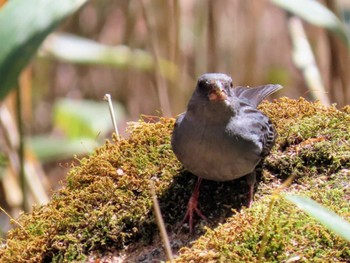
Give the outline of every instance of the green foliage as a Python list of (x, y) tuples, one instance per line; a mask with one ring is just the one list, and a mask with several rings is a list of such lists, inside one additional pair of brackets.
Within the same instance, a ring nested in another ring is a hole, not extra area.
[(309, 198), (301, 196), (293, 195), (284, 195), (285, 198), (290, 201), (297, 205), (300, 209), (307, 213), (319, 221), (324, 225), (330, 230), (336, 233), (344, 239), (350, 242), (350, 224), (342, 218), (333, 212)]
[[(65, 136), (60, 138), (48, 135), (41, 135), (28, 138), (28, 142), (31, 148), (42, 162), (70, 158), (74, 155), (81, 155), (91, 153), (94, 148), (98, 146), (102, 139), (104, 139), (113, 128), (111, 118), (108, 112), (108, 107), (107, 103), (103, 101), (99, 102), (88, 100), (75, 100), (66, 98), (55, 101), (54, 107), (54, 122), (54, 126), (59, 129)], [(118, 103), (114, 101), (113, 106), (115, 109), (115, 116), (118, 123), (125, 116), (124, 108)]]
[[(146, 51), (139, 49), (132, 49), (126, 45), (110, 46), (99, 43), (89, 39), (67, 34), (56, 34), (50, 36), (50, 41), (47, 42), (43, 49), (43, 54), (67, 62), (76, 64), (109, 66), (121, 69), (134, 68), (141, 71), (148, 72), (154, 71), (156, 66), (156, 62), (152, 54)], [(167, 79), (175, 82), (179, 74), (178, 69), (175, 64), (168, 60), (159, 57), (159, 66), (161, 75)]]
[(0, 10), (0, 37), (1, 41), (0, 50), (0, 99), (3, 99), (10, 90), (16, 86), (17, 79), (21, 71), (25, 67), (36, 52), (38, 48), (49, 33), (53, 31), (65, 18), (73, 13), (84, 4), (87, 0), (64, 0), (60, 1), (42, 0), (13, 0), (7, 2), (4, 7)]
[[(95, 139), (99, 134), (103, 137), (105, 137), (109, 131), (113, 128), (111, 118), (108, 111), (108, 106), (106, 102), (99, 102), (88, 100), (78, 100), (63, 98), (64, 99), (57, 100), (54, 106), (54, 124), (61, 129), (68, 138), (72, 139), (81, 138), (81, 137)], [(115, 109), (114, 112), (117, 123), (124, 117), (124, 108), (118, 103), (114, 101), (113, 105)]]
[(3, 176), (4, 170), (8, 162), (8, 157), (6, 157), (6, 155), (2, 152), (0, 150), (0, 180), (1, 180)]
[(333, 12), (323, 5), (318, 1), (314, 0), (295, 0), (291, 1), (285, 0), (271, 0), (271, 2), (284, 9), (300, 17), (308, 22), (317, 26), (320, 26), (334, 32), (350, 47), (349, 39), (346, 32), (344, 25), (342, 23)]
[(28, 144), (30, 148), (41, 161), (44, 162), (55, 161), (70, 158), (75, 155), (79, 156), (82, 155), (92, 153), (95, 148), (99, 145), (96, 141), (96, 139), (84, 138), (82, 137), (74, 139), (62, 138), (56, 138), (51, 136), (45, 135), (30, 137)]

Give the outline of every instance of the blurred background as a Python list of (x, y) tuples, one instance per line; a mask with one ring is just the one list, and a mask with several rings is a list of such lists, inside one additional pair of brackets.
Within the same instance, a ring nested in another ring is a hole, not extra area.
[[(19, 92), (10, 92), (0, 103), (0, 205), (8, 214), (0, 212), (0, 234), (2, 238), (10, 227), (9, 216), (17, 218), (21, 210), (31, 210), (31, 205), (47, 203), (53, 190), (58, 189), (72, 163), (78, 163), (78, 159), (91, 152), (106, 139), (110, 139), (113, 128), (107, 102), (103, 100), (106, 93), (111, 94), (120, 134), (126, 136), (127, 121), (137, 121), (142, 114), (173, 117), (184, 111), (189, 98), (195, 86), (197, 77), (206, 72), (222, 72), (232, 76), (234, 85), (252, 86), (273, 83), (281, 84), (285, 88), (273, 98), (284, 96), (292, 98), (304, 97), (310, 100), (319, 100), (326, 105), (335, 103), (340, 108), (350, 103), (350, 58), (349, 54), (350, 16), (350, 0), (326, 0), (322, 1), (302, 0), (289, 1), (247, 0), (145, 0), (141, 1), (113, 0), (88, 1), (78, 12), (64, 20), (60, 27), (47, 37), (29, 66), (22, 71), (19, 80)], [(24, 181), (20, 179), (21, 148), (24, 156)], [(0, 0), (0, 12), (7, 3)], [(22, 145), (20, 138), (21, 132), (25, 137)], [(18, 112), (23, 112), (19, 119)]]

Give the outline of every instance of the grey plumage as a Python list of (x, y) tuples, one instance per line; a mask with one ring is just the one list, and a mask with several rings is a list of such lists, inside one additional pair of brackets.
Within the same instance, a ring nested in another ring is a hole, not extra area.
[[(224, 74), (208, 73), (201, 76), (198, 81), (197, 86), (189, 102), (187, 111), (179, 116), (176, 122), (172, 137), (172, 145), (174, 152), (184, 167), (196, 175), (205, 179), (217, 181), (226, 181), (239, 178), (253, 172), (256, 166), (264, 156), (268, 154), (274, 143), (276, 136), (276, 132), (269, 118), (256, 108), (264, 98), (282, 88), (280, 85), (266, 85), (253, 88), (241, 87), (232, 87), (232, 81), (230, 77)], [(226, 98), (210, 100), (210, 95), (217, 92)]]
[(196, 186), (188, 203), (188, 207), (183, 222), (189, 219), (189, 227), (191, 232), (194, 212), (203, 219), (206, 219), (197, 206), (200, 186), (202, 178), (217, 181), (229, 181), (245, 176), (249, 185), (248, 206), (252, 204), (255, 180), (255, 169), (258, 164), (270, 151), (274, 144), (277, 134), (269, 118), (256, 108), (262, 100), (283, 87), (279, 85), (266, 85), (253, 88), (232, 86), (232, 79), (227, 75), (219, 73), (208, 73), (201, 76), (198, 80), (196, 88), (188, 104), (187, 111), (178, 117), (173, 132), (171, 142), (174, 153), (186, 169), (199, 177)]

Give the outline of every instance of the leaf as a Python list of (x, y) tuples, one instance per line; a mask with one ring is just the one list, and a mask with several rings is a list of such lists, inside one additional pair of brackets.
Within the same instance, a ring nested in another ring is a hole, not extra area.
[(291, 13), (300, 17), (306, 21), (314, 25), (323, 27), (334, 32), (349, 46), (349, 40), (344, 26), (342, 23), (333, 12), (319, 2), (315, 0), (270, 0), (271, 2), (280, 7)]
[(58, 1), (48, 0), (10, 0), (0, 10), (0, 37), (1, 41), (0, 50), (0, 99), (3, 99), (11, 89), (15, 87), (19, 75), (23, 68), (28, 64), (40, 45), (49, 33), (53, 31), (65, 18), (73, 13), (84, 4), (88, 0), (62, 0)]
[(91, 153), (99, 144), (94, 140), (87, 138), (71, 139), (71, 140), (64, 138), (57, 138), (47, 135), (42, 135), (29, 138), (29, 146), (40, 160), (44, 162), (55, 161), (64, 159), (71, 158), (75, 155), (81, 155)]
[[(132, 49), (126, 45), (111, 46), (99, 43), (92, 40), (68, 34), (56, 33), (50, 36), (45, 42), (42, 49), (42, 55), (51, 57), (72, 63), (111, 66), (118, 68), (129, 68), (129, 67), (148, 72), (155, 70), (155, 61), (153, 55), (143, 50), (137, 49)], [(175, 81), (178, 76), (178, 70), (175, 64), (165, 59), (160, 58), (159, 60), (160, 72), (162, 76), (170, 80)]]
[[(84, 137), (94, 139), (99, 135), (104, 136), (111, 130), (113, 126), (109, 111), (107, 102), (100, 102), (89, 100), (78, 100), (65, 98), (57, 101), (54, 106), (54, 124), (63, 130), (66, 136), (71, 139)], [(113, 102), (116, 120), (117, 122), (124, 117), (124, 109), (118, 102)]]
[(326, 208), (320, 204), (307, 197), (300, 196), (294, 195), (283, 195), (286, 199), (292, 202), (298, 206), (302, 210), (320, 222), (328, 229), (334, 232), (346, 240), (350, 242), (350, 223), (345, 220), (332, 211)]

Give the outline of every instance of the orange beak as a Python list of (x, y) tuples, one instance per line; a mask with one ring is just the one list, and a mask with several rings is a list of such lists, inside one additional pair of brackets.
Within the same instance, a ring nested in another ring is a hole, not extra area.
[(212, 83), (212, 87), (213, 87), (211, 91), (209, 92), (208, 97), (210, 101), (223, 101), (227, 99), (227, 95), (221, 83), (222, 82), (216, 81)]

